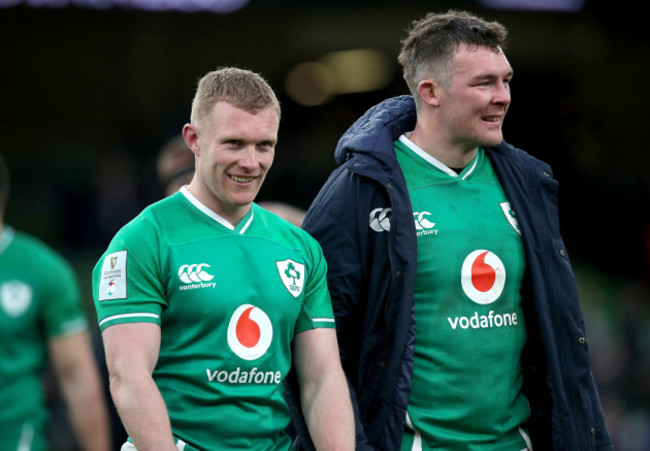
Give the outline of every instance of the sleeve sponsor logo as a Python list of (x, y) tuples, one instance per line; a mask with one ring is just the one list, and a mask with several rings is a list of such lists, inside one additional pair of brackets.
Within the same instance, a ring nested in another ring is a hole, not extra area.
[(98, 301), (102, 301), (114, 299), (125, 299), (127, 296), (127, 277), (126, 268), (128, 251), (125, 250), (112, 253), (106, 256), (102, 264), (98, 293)]

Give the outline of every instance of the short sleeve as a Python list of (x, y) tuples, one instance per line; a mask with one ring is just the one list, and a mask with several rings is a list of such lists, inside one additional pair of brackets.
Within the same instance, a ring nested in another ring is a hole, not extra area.
[(160, 250), (158, 244), (158, 235), (155, 228), (149, 222), (136, 220), (119, 231), (93, 269), (93, 295), (100, 330), (115, 324), (141, 322), (160, 324), (160, 316), (165, 304), (165, 289), (160, 270)]
[(317, 328), (335, 328), (335, 322), (329, 293), (327, 283), (327, 265), (321, 249), (316, 241), (310, 237), (307, 241), (307, 248), (311, 263), (308, 276), (302, 310), (300, 314), (296, 325), (295, 332), (297, 334), (304, 331)]
[(53, 254), (48, 257), (52, 260), (44, 266), (44, 273), (41, 278), (43, 299), (43, 315), (42, 319), (44, 327), (45, 335), (49, 338), (86, 331), (88, 327), (87, 317), (81, 306), (81, 296), (77, 278), (70, 264), (62, 257), (57, 254)]

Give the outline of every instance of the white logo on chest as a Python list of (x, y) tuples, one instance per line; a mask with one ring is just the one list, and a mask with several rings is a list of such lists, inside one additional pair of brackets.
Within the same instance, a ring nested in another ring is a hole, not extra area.
[(472, 251), (464, 260), (461, 270), (461, 284), (464, 292), (472, 301), (478, 304), (485, 305), (489, 304), (497, 300), (501, 294), (505, 285), (506, 275), (505, 266), (498, 256), (487, 250), (480, 250)]
[(294, 298), (297, 298), (302, 292), (304, 285), (304, 264), (296, 262), (290, 259), (282, 261), (276, 261), (276, 265), (281, 281), (285, 287)]
[(227, 337), (228, 344), (233, 352), (242, 359), (247, 360), (254, 360), (260, 358), (267, 350), (271, 343), (273, 335), (273, 328), (270, 320), (266, 313), (256, 306), (249, 304), (243, 304), (236, 309), (231, 318), (228, 326)]
[(209, 282), (215, 277), (209, 273), (203, 268), (210, 268), (210, 264), (205, 263), (199, 264), (187, 264), (181, 265), (178, 271), (178, 276), (183, 285), (178, 288), (182, 291), (191, 290), (201, 288), (216, 288), (216, 282)]
[(416, 233), (417, 237), (428, 235), (437, 235), (438, 231), (437, 229), (434, 229), (436, 223), (430, 221), (428, 217), (432, 214), (426, 210), (421, 212), (414, 212), (413, 214)]
[(3, 309), (8, 316), (15, 318), (25, 313), (31, 304), (33, 293), (32, 288), (28, 285), (19, 281), (12, 281), (2, 284), (0, 291), (0, 303)]
[(215, 277), (207, 272), (202, 268), (207, 267), (209, 269), (210, 265), (203, 263), (201, 264), (197, 264), (183, 265), (179, 268), (178, 273), (179, 278), (182, 282), (187, 284), (191, 283), (206, 282), (210, 281)]
[(502, 211), (509, 223), (517, 233), (521, 236), (521, 232), (518, 221), (517, 221), (515, 213), (512, 209), (509, 202), (501, 202), (499, 205)]

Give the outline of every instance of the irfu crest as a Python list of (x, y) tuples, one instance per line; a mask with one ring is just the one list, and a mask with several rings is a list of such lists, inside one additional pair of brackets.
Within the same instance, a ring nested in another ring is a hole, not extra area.
[(14, 318), (18, 317), (25, 313), (31, 304), (33, 295), (32, 287), (20, 281), (9, 281), (1, 285), (0, 292), (0, 304), (7, 316)]
[(299, 263), (289, 259), (286, 260), (275, 262), (281, 279), (285, 287), (293, 297), (297, 298), (302, 292), (304, 284), (304, 264)]
[(499, 204), (506, 218), (510, 224), (519, 235), (521, 235), (521, 231), (517, 220), (514, 212), (511, 208), (509, 202), (502, 202)]

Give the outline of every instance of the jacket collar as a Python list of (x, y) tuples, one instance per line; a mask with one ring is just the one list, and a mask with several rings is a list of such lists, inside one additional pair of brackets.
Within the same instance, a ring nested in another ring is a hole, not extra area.
[(386, 161), (396, 160), (393, 148), (393, 142), (402, 134), (415, 128), (417, 116), (413, 97), (404, 95), (388, 99), (370, 108), (343, 134), (338, 143), (335, 152), (336, 162), (340, 165), (351, 158), (353, 153), (372, 153), (374, 157)]

